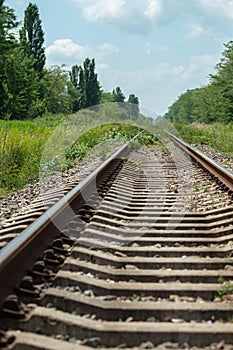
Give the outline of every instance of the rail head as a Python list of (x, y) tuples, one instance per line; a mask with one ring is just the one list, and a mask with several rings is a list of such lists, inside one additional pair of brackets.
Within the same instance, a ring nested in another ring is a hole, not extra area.
[(233, 191), (233, 173), (231, 170), (227, 169), (194, 147), (185, 142), (177, 137), (171, 134), (169, 134), (170, 139), (194, 159), (206, 169), (214, 176), (220, 180), (230, 191)]

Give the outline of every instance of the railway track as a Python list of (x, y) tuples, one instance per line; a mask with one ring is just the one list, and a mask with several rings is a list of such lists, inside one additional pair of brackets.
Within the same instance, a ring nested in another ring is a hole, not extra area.
[[(233, 349), (233, 321), (232, 317), (233, 287), (231, 283), (233, 275), (232, 255), (233, 239), (233, 174), (227, 171), (174, 137), (172, 150), (165, 149), (159, 144), (153, 149), (130, 150), (127, 144), (102, 165), (91, 175), (65, 195), (51, 191), (31, 205), (30, 212), (9, 220), (5, 228), (1, 230), (0, 271), (1, 286), (0, 295), (1, 316), (0, 347), (13, 350), (42, 349), (84, 349), (98, 348), (181, 349)], [(44, 214), (42, 208), (44, 204), (48, 211)]]

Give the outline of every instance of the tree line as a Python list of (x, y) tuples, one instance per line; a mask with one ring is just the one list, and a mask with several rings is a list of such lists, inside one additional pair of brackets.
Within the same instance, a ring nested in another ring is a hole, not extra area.
[(224, 44), (225, 48), (222, 54), (222, 58), (215, 68), (217, 73), (209, 75), (209, 83), (205, 86), (187, 91), (179, 96), (177, 100), (170, 106), (168, 112), (164, 117), (173, 122), (190, 123), (195, 122), (208, 123), (217, 122), (226, 123), (233, 122), (233, 41)]
[(107, 102), (128, 102), (135, 105), (134, 110), (135, 115), (139, 112), (139, 100), (134, 94), (130, 94), (127, 101), (124, 94), (119, 86), (115, 88), (112, 92), (104, 92), (98, 79), (98, 76), (95, 70), (95, 59), (86, 58), (81, 65), (75, 65), (68, 71), (64, 65), (50, 67), (46, 67), (46, 58), (44, 42), (44, 32), (42, 27), (42, 23), (37, 5), (30, 3), (25, 11), (23, 23), (20, 29), (14, 10), (4, 5), (4, 0), (0, 0), (0, 119), (22, 119), (35, 118), (42, 115), (46, 112), (55, 114), (59, 113), (68, 114), (76, 112), (81, 109)]

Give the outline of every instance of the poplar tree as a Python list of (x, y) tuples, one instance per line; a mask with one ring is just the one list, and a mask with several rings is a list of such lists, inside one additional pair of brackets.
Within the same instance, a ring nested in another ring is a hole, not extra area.
[(100, 103), (101, 94), (100, 85), (98, 80), (97, 73), (95, 73), (95, 61), (94, 59), (90, 60), (89, 58), (86, 58), (83, 64), (84, 69), (83, 70), (83, 78), (82, 76), (83, 82), (81, 79), (80, 83), (83, 84), (80, 86), (82, 90), (84, 99), (83, 100), (83, 104), (82, 108), (87, 108), (91, 106), (94, 106)]
[(118, 87), (120, 86), (116, 87), (116, 89), (114, 89), (112, 93), (113, 95), (114, 102), (121, 102), (123, 103), (125, 99), (125, 96), (122, 91), (120, 87)]
[(73, 101), (74, 111), (75, 111), (97, 105), (100, 103), (101, 95), (100, 82), (99, 84), (97, 73), (95, 73), (95, 60), (93, 59), (86, 58), (83, 64), (83, 67), (76, 65), (72, 67), (70, 74), (70, 79), (73, 85), (78, 91), (78, 95), (77, 100)]
[(70, 80), (71, 84), (69, 86), (69, 93), (71, 97), (73, 108), (73, 112), (77, 112), (78, 110), (82, 108), (83, 102), (83, 88), (84, 90), (83, 83), (83, 70), (81, 66), (75, 65), (71, 68), (70, 75)]
[(0, 118), (4, 118), (7, 112), (6, 108), (8, 101), (9, 97), (9, 93), (6, 78), (6, 60), (10, 50), (16, 45), (15, 39), (11, 31), (16, 28), (18, 24), (16, 21), (16, 17), (14, 13), (14, 10), (4, 5), (4, 0), (0, 0)]
[(136, 117), (138, 117), (139, 111), (139, 101), (138, 96), (137, 98), (134, 94), (130, 94), (128, 100), (129, 105), (130, 103), (130, 114)]
[(23, 27), (20, 32), (20, 37), (21, 43), (24, 49), (28, 56), (34, 56), (34, 68), (38, 73), (40, 78), (42, 78), (44, 68), (46, 60), (44, 44), (44, 33), (42, 29), (42, 24), (40, 19), (39, 12), (38, 8), (36, 4), (29, 3), (29, 4), (25, 11), (24, 22)]

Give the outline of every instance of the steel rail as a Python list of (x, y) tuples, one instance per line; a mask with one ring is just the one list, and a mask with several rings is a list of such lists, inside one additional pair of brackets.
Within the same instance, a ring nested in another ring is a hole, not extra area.
[(175, 136), (171, 134), (169, 134), (170, 138), (182, 149), (206, 169), (216, 178), (214, 179), (218, 179), (232, 192), (230, 192), (232, 195), (233, 187), (233, 172), (213, 160), (192, 146), (191, 146), (182, 140)]
[(100, 181), (102, 176), (109, 167), (119, 161), (119, 159), (127, 155), (129, 151), (129, 145), (143, 132), (141, 132), (121, 147), (94, 171), (76, 186), (61, 199), (50, 208), (38, 219), (34, 222), (0, 251), (0, 309), (5, 299), (28, 272), (29, 268), (29, 262), (33, 265), (41, 256), (43, 253), (59, 234), (61, 229), (72, 219), (77, 211), (85, 202), (84, 198), (88, 198), (93, 192)]

